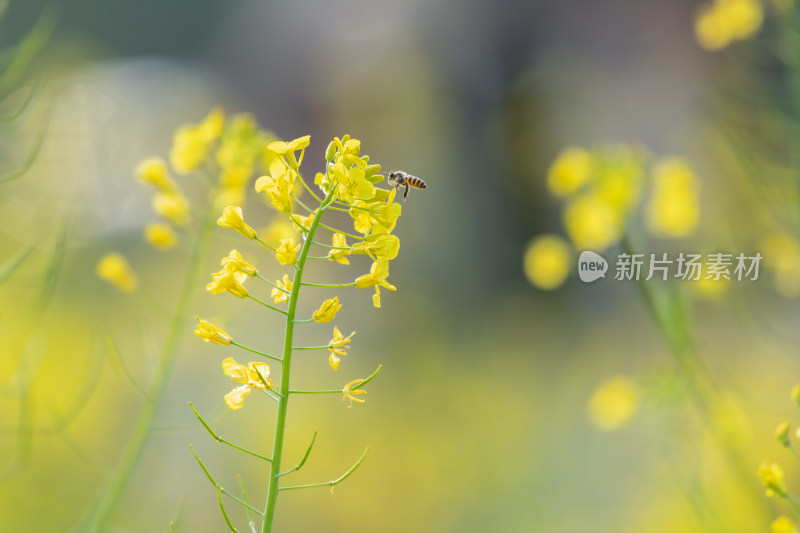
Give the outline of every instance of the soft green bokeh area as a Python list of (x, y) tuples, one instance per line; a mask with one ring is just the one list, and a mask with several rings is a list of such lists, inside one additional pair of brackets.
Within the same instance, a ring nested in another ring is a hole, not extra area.
[[(174, 129), (199, 120), (215, 105), (255, 114), (261, 126), (285, 140), (311, 133), (303, 174), (311, 182), (330, 139), (350, 132), (385, 170), (400, 168), (427, 180), (427, 190), (412, 190), (395, 232), (402, 244), (390, 277), (398, 292), (382, 291), (382, 309), (372, 308), (370, 290), (303, 289), (299, 305), (304, 317), (335, 294), (344, 305), (335, 323), (344, 332), (358, 331), (337, 373), (327, 365), (327, 352), (298, 352), (292, 378), (299, 388), (337, 388), (384, 365), (363, 399), (351, 408), (336, 395), (293, 398), (288, 415), (286, 467), (300, 459), (314, 431), (319, 433), (310, 459), (290, 483), (312, 483), (337, 478), (370, 446), (366, 462), (331, 494), (326, 488), (281, 493), (274, 531), (422, 532), (764, 532), (779, 514), (792, 515), (784, 502), (766, 499), (755, 470), (764, 458), (783, 464), (790, 487), (800, 487), (800, 471), (772, 436), (779, 422), (800, 420), (788, 393), (800, 379), (797, 299), (787, 298), (766, 267), (756, 282), (732, 282), (718, 297), (706, 298), (679, 284), (698, 359), (675, 358), (634, 283), (604, 279), (589, 286), (572, 273), (561, 288), (547, 293), (529, 286), (521, 267), (526, 242), (541, 232), (563, 234), (562, 203), (546, 191), (547, 168), (564, 146), (633, 141), (657, 156), (677, 155), (690, 161), (701, 184), (700, 221), (692, 237), (668, 241), (646, 236), (637, 210), (629, 227), (639, 251), (757, 251), (770, 232), (798, 236), (797, 164), (782, 118), (793, 112), (770, 98), (790, 77), (772, 64), (780, 20), (768, 18), (763, 36), (713, 55), (699, 48), (692, 33), (694, 6), (688, 3), (544, 2), (521, 7), (515, 2), (402, 1), (361, 5), (344, 2), (99, 2), (60, 2), (58, 28), (24, 80), (47, 75), (47, 89), (17, 126), (0, 126), (3, 172), (23, 164), (43, 120), (49, 125), (41, 153), (24, 177), (0, 185), (0, 266), (0, 335), (0, 531), (71, 531), (89, 511), (121, 455), (155, 366), (169, 323), (158, 306), (173, 309), (187, 261), (184, 251), (157, 252), (141, 240), (144, 225), (154, 220), (148, 188), (134, 180), (133, 169), (145, 156), (167, 157)], [(169, 531), (169, 521), (179, 521), (178, 531), (224, 531), (215, 493), (187, 448), (191, 443), (220, 484), (235, 493), (240, 473), (255, 507), (263, 507), (267, 466), (213, 441), (187, 408), (190, 400), (222, 437), (268, 454), (272, 448), (274, 405), (253, 393), (240, 411), (227, 411), (222, 398), (234, 385), (219, 367), (225, 356), (250, 361), (245, 352), (201, 342), (192, 335), (194, 313), (223, 327), (242, 343), (276, 353), (283, 344), (283, 317), (226, 294), (212, 296), (203, 289), (220, 259), (235, 247), (273, 280), (285, 272), (268, 252), (229, 230), (216, 228), (177, 358), (153, 428), (110, 532)], [(587, 418), (587, 402), (600, 385), (619, 374), (633, 380), (640, 392), (634, 415), (615, 432), (602, 432)], [(142, 280), (142, 297), (123, 294), (95, 276), (95, 263), (111, 249), (125, 254)], [(12, 1), (2, 44), (15, 43), (40, 12), (38, 2)], [(344, 282), (369, 271), (369, 261), (357, 256), (350, 267), (321, 262), (308, 270), (307, 280)], [(259, 230), (278, 214), (249, 188), (246, 219)], [(298, 326), (299, 345), (327, 343), (333, 324)], [(29, 82), (0, 105), (1, 117), (19, 108)], [(203, 199), (205, 188), (190, 177), (180, 179), (190, 198)], [(227, 508), (240, 531), (248, 531), (244, 513), (231, 502)], [(677, 286), (651, 280), (646, 286), (662, 297)]]

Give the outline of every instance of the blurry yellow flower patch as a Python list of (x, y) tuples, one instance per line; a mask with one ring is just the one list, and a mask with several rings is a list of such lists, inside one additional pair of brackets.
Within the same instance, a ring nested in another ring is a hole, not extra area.
[(734, 41), (748, 38), (755, 34), (761, 26), (763, 19), (763, 8), (759, 0), (713, 0), (710, 4), (706, 4), (702, 9), (695, 22), (695, 34), (700, 45), (707, 50), (712, 51), (724, 48)]
[(165, 193), (160, 192), (155, 195), (153, 199), (153, 209), (157, 214), (179, 226), (186, 226), (189, 221), (189, 215), (190, 209), (188, 201), (182, 194), (173, 192)]
[(800, 297), (800, 242), (788, 234), (780, 233), (774, 233), (766, 236), (761, 240), (761, 246), (765, 259), (764, 266), (773, 272), (776, 289), (784, 298), (795, 298)]
[(592, 157), (587, 150), (575, 147), (568, 147), (561, 152), (550, 167), (547, 177), (547, 183), (549, 191), (556, 196), (564, 197), (574, 193), (584, 184), (588, 181), (592, 167)]
[(669, 158), (663, 160), (656, 165), (653, 174), (653, 189), (652, 194), (645, 206), (644, 217), (645, 225), (652, 234), (657, 237), (676, 238), (688, 236), (695, 230), (699, 215), (698, 185), (695, 175), (684, 160), (677, 158)]
[(771, 533), (800, 533), (797, 527), (791, 520), (784, 516), (780, 516), (779, 518), (774, 521), (771, 525)]
[(149, 225), (145, 229), (144, 235), (146, 241), (157, 249), (166, 250), (174, 247), (177, 242), (177, 236), (172, 227), (165, 223), (154, 223)]
[(776, 463), (770, 463), (764, 460), (758, 468), (758, 473), (766, 489), (766, 493), (768, 497), (776, 496), (781, 497), (785, 497), (788, 492), (785, 482), (785, 476), (781, 467)]
[(100, 260), (96, 267), (96, 271), (99, 277), (110, 283), (122, 291), (127, 292), (133, 292), (138, 288), (139, 280), (126, 259), (121, 254), (115, 253), (109, 253)]
[(173, 146), (170, 152), (170, 161), (174, 170), (182, 175), (198, 169), (205, 163), (212, 142), (221, 135), (225, 120), (225, 113), (219, 108), (214, 108), (200, 124), (188, 124), (180, 127), (175, 133), (173, 140)]
[(624, 427), (632, 418), (638, 410), (640, 405), (640, 392), (636, 383), (627, 377), (617, 376), (606, 380), (592, 394), (587, 405), (587, 414), (594, 426), (603, 431), (612, 431)]
[(617, 242), (621, 236), (621, 227), (613, 207), (596, 196), (585, 195), (569, 201), (564, 211), (564, 224), (567, 233), (577, 249), (601, 252)]
[(524, 255), (524, 271), (529, 282), (540, 289), (549, 290), (555, 289), (561, 286), (569, 273), (572, 260), (572, 251), (568, 243), (563, 239), (555, 235), (545, 234), (535, 238), (528, 243)]
[(141, 181), (154, 187), (158, 190), (165, 193), (173, 193), (178, 191), (177, 186), (170, 176), (165, 162), (159, 158), (152, 157), (146, 159), (140, 163), (136, 170), (136, 174)]

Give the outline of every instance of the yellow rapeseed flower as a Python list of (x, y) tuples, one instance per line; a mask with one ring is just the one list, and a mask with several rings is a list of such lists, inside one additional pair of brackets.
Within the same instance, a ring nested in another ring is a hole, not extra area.
[(576, 248), (582, 250), (586, 249), (601, 252), (620, 239), (620, 225), (617, 214), (612, 206), (595, 196), (584, 195), (570, 201), (564, 211), (564, 222), (566, 231)]
[(307, 135), (288, 142), (280, 141), (275, 141), (269, 144), (267, 148), (276, 154), (283, 155), (299, 150), (304, 149), (310, 144), (310, 135)]
[(333, 297), (335, 298), (325, 300), (319, 308), (313, 312), (312, 317), (315, 322), (320, 323), (325, 323), (331, 321), (336, 315), (342, 306), (339, 302), (338, 297)]
[(771, 525), (771, 533), (800, 533), (797, 527), (791, 520), (784, 516), (780, 516), (779, 518), (774, 521)]
[(794, 403), (799, 407), (800, 407), (800, 385), (795, 385), (792, 390), (791, 392), (791, 396)]
[(356, 333), (354, 332), (348, 337), (344, 337), (338, 328), (334, 326), (334, 335), (329, 344), (329, 349), (330, 353), (329, 360), (330, 367), (337, 371), (341, 361), (340, 356), (347, 356), (347, 351), (350, 347), (350, 338)]
[(243, 216), (241, 208), (237, 206), (228, 206), (223, 209), (222, 216), (217, 220), (217, 224), (222, 227), (235, 229), (238, 232), (249, 239), (254, 239), (256, 235), (256, 231), (243, 220)]
[(165, 223), (152, 223), (147, 226), (144, 232), (145, 240), (157, 249), (166, 250), (172, 248), (177, 244), (177, 236), (171, 226)]
[(537, 237), (529, 242), (524, 253), (523, 265), (525, 274), (530, 283), (541, 289), (548, 290), (556, 289), (562, 285), (569, 272), (572, 259), (572, 253), (567, 241), (555, 235), (545, 234)]
[(212, 281), (205, 288), (213, 294), (217, 294), (225, 291), (229, 292), (235, 296), (241, 298), (245, 298), (249, 293), (243, 285), (248, 276), (243, 272), (237, 271), (225, 266), (221, 271), (212, 274)]
[(329, 250), (328, 257), (330, 261), (335, 261), (341, 264), (349, 265), (349, 260), (345, 257), (351, 253), (349, 249), (339, 249), (342, 248), (349, 248), (347, 244), (345, 235), (337, 232), (333, 234), (332, 246), (337, 247)]
[(355, 280), (356, 287), (360, 288), (375, 287), (375, 293), (373, 296), (373, 306), (379, 309), (381, 305), (380, 298), (380, 292), (379, 287), (383, 287), (396, 292), (396, 287), (385, 281), (389, 274), (388, 260), (379, 260), (373, 262), (371, 269), (369, 274), (363, 275)]
[(630, 379), (621, 375), (605, 380), (594, 392), (590, 398), (587, 407), (587, 411), (590, 421), (599, 429), (605, 431), (611, 431), (619, 429), (629, 422), (638, 409), (640, 403), (638, 386)]
[(351, 252), (355, 254), (368, 254), (374, 261), (379, 260), (391, 260), (396, 258), (399, 252), (400, 244), (399, 238), (394, 235), (388, 234), (375, 234), (371, 235), (367, 235), (364, 241), (356, 243), (351, 247)]
[(219, 108), (214, 108), (201, 123), (196, 125), (192, 124), (183, 125), (177, 129), (174, 135), (172, 148), (170, 152), (170, 162), (177, 173), (184, 174), (196, 170), (204, 164), (208, 155), (210, 144), (220, 136), (223, 127), (225, 116), (223, 111)]
[(179, 226), (186, 226), (189, 221), (189, 204), (186, 198), (179, 193), (168, 193), (158, 192), (153, 199), (153, 209), (157, 214)]
[(96, 271), (99, 277), (110, 283), (122, 291), (127, 292), (133, 292), (138, 288), (139, 280), (127, 261), (121, 254), (115, 253), (109, 253), (100, 260), (96, 267)]
[(561, 197), (568, 196), (577, 191), (589, 178), (593, 163), (591, 154), (584, 149), (575, 147), (568, 147), (561, 152), (549, 168), (547, 178), (547, 185), (549, 190), (553, 195)]
[(758, 468), (758, 473), (766, 489), (766, 493), (768, 497), (776, 496), (781, 497), (785, 497), (788, 492), (785, 483), (785, 477), (782, 468), (777, 464), (764, 461)]
[(297, 255), (301, 248), (301, 245), (295, 243), (294, 239), (283, 239), (276, 250), (276, 257), (281, 265), (294, 265), (297, 261)]
[(231, 336), (221, 329), (204, 320), (195, 317), (198, 322), (194, 334), (206, 342), (215, 343), (221, 345), (230, 345), (232, 338)]
[(280, 288), (273, 288), (271, 292), (270, 296), (274, 301), (277, 304), (288, 302), (290, 297), (290, 293), (293, 285), (291, 280), (289, 279), (288, 275), (284, 274), (282, 280), (276, 280), (276, 284)]
[(162, 192), (169, 193), (177, 192), (177, 186), (170, 176), (166, 164), (162, 159), (153, 157), (144, 160), (137, 166), (136, 173), (141, 182), (151, 185)]
[(688, 236), (695, 230), (699, 216), (698, 187), (695, 175), (684, 160), (677, 158), (668, 158), (658, 163), (654, 170), (652, 196), (646, 204), (644, 210), (644, 217), (645, 225), (654, 236), (665, 238), (676, 238)]
[(227, 358), (222, 363), (223, 372), (234, 381), (243, 384), (243, 385), (234, 389), (225, 396), (225, 401), (229, 408), (234, 410), (239, 409), (243, 406), (244, 398), (250, 393), (253, 388), (261, 390), (266, 390), (273, 387), (270, 378), (270, 367), (265, 363), (251, 362), (246, 366), (242, 365), (231, 358)]
[(352, 407), (352, 402), (355, 401), (363, 404), (366, 400), (356, 397), (359, 395), (366, 394), (367, 391), (360, 389), (352, 389), (357, 386), (365, 380), (363, 379), (357, 379), (345, 385), (342, 391), (343, 393), (343, 400), (349, 400), (351, 404), (347, 407)]
[(295, 214), (288, 215), (296, 222), (295, 227), (295, 231), (299, 233), (305, 234), (309, 231), (315, 217), (317, 213), (317, 209), (308, 215), (304, 216)]
[(246, 262), (238, 251), (234, 249), (230, 251), (229, 255), (223, 258), (221, 262), (222, 266), (234, 272), (241, 272), (248, 276), (253, 277), (258, 273), (256, 267), (251, 264)]

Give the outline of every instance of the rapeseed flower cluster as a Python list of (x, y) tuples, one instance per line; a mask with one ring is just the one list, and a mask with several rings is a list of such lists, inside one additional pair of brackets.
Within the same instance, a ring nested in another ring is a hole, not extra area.
[(702, 7), (695, 21), (695, 34), (700, 45), (707, 50), (712, 51), (718, 50), (726, 47), (734, 41), (747, 39), (754, 35), (761, 27), (764, 16), (764, 10), (760, 0), (714, 0)]
[(688, 236), (695, 230), (699, 217), (699, 186), (696, 176), (684, 160), (673, 157), (655, 161), (642, 149), (632, 145), (601, 145), (590, 150), (578, 147), (568, 147), (557, 156), (547, 172), (547, 188), (552, 195), (564, 201), (562, 219), (567, 240), (555, 234), (540, 235), (529, 242), (524, 253), (524, 272), (534, 286), (547, 290), (558, 288), (566, 280), (574, 251), (591, 250), (600, 253), (620, 242), (640, 207), (643, 225), (652, 235), (659, 238), (676, 238)]

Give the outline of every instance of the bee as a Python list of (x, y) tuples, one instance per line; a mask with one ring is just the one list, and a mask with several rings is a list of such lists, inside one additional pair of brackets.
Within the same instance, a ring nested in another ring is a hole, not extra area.
[(415, 176), (413, 176), (403, 171), (394, 171), (389, 174), (388, 180), (388, 184), (397, 188), (401, 186), (406, 186), (403, 197), (404, 201), (408, 195), (410, 187), (421, 189), (427, 188), (426, 183), (421, 179)]

